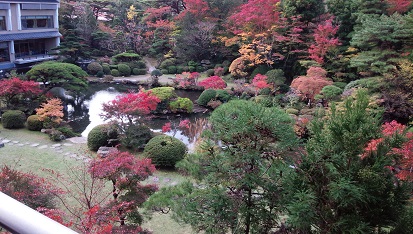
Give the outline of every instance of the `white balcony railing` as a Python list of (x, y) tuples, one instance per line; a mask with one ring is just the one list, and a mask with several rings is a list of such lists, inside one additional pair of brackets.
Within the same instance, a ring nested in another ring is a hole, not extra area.
[(4, 228), (13, 233), (20, 234), (75, 234), (78, 233), (47, 217), (25, 205), (10, 197), (5, 194), (0, 192), (0, 225)]

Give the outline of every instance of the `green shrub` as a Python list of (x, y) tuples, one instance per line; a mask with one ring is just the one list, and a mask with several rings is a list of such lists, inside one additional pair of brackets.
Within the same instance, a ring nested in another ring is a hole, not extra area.
[(192, 66), (189, 66), (189, 71), (191, 72), (195, 72), (196, 71), (196, 67)]
[(198, 104), (202, 106), (207, 106), (208, 102), (215, 98), (216, 96), (216, 90), (211, 89), (207, 89), (202, 92), (197, 101)]
[(184, 98), (178, 97), (178, 99), (174, 101), (170, 102), (170, 108), (172, 112), (175, 112), (179, 110), (182, 110), (188, 113), (192, 113), (193, 111), (193, 102), (188, 98)]
[(168, 73), (171, 74), (176, 74), (177, 71), (176, 66), (169, 66), (168, 69)]
[(27, 118), (27, 126), (28, 130), (35, 131), (40, 131), (43, 127), (43, 122), (40, 120), (38, 115), (32, 115)]
[(99, 71), (103, 72), (103, 68), (99, 63), (95, 62), (92, 62), (88, 64), (87, 69), (88, 73), (91, 75), (96, 75)]
[(285, 83), (286, 79), (283, 70), (279, 69), (274, 69), (266, 72), (265, 74), (267, 77), (268, 83), (272, 83), (276, 86), (279, 86)]
[(381, 91), (380, 90), (384, 84), (383, 79), (380, 77), (373, 77), (369, 78), (363, 78), (358, 80), (352, 81), (345, 86), (344, 91), (351, 90), (349, 89), (356, 88), (366, 88), (372, 93)]
[(340, 88), (334, 85), (329, 85), (322, 88), (321, 93), (325, 99), (331, 100), (337, 97), (342, 94), (343, 90)]
[(219, 100), (224, 103), (224, 102), (228, 102), (231, 98), (231, 95), (227, 92), (229, 91), (223, 90), (216, 90), (216, 99)]
[(151, 72), (151, 76), (158, 77), (162, 76), (163, 74), (160, 70), (156, 69)]
[(105, 74), (104, 73), (103, 71), (100, 71), (96, 73), (96, 77), (101, 78), (103, 78)]
[(146, 69), (144, 69), (134, 68), (132, 71), (133, 75), (145, 75), (147, 73)]
[(163, 69), (160, 71), (164, 74), (169, 74), (169, 73), (167, 69)]
[(160, 64), (159, 68), (162, 69), (168, 69), (169, 66), (173, 66), (176, 65), (176, 59), (174, 58), (168, 58), (170, 59), (166, 59)]
[(111, 75), (114, 77), (119, 77), (120, 75), (119, 71), (116, 69), (112, 69), (111, 71)]
[(118, 54), (112, 57), (112, 59), (115, 63), (126, 62), (134, 61), (142, 59), (140, 58), (142, 57), (138, 54), (134, 53), (120, 53), (122, 54)]
[(206, 71), (206, 75), (209, 77), (214, 75), (215, 71), (214, 69), (209, 69)]
[(292, 108), (288, 108), (287, 110), (286, 108), (286, 113), (289, 114), (298, 115), (299, 114), (299, 110)]
[(115, 139), (117, 139), (118, 135), (115, 126), (108, 124), (104, 124), (94, 127), (89, 133), (87, 139), (87, 144), (89, 149), (95, 151), (96, 151), (102, 146), (106, 146), (110, 145), (110, 140)]
[(118, 66), (116, 65), (110, 65), (109, 64), (110, 70), (117, 69)]
[(151, 89), (150, 89), (154, 95), (160, 99), (162, 101), (172, 99), (172, 98), (176, 98), (177, 96), (173, 87), (159, 87)]
[(102, 65), (102, 71), (105, 72), (103, 73), (107, 75), (110, 74), (111, 70), (109, 66), (110, 65)]
[(183, 159), (186, 153), (187, 149), (184, 143), (177, 139), (173, 137), (165, 135), (159, 135), (151, 139), (147, 144), (144, 149), (144, 155), (147, 157), (152, 159), (153, 164), (159, 167), (174, 167), (177, 162)]
[(259, 94), (262, 95), (269, 95), (271, 93), (271, 89), (267, 87), (268, 88), (264, 88), (260, 90)]
[(346, 88), (347, 83), (343, 82), (334, 82), (333, 85), (338, 87), (344, 90), (345, 86)]
[(199, 64), (197, 62), (193, 61), (189, 61), (188, 64), (188, 66), (197, 67)]
[(61, 141), (65, 139), (65, 137), (63, 133), (56, 129), (52, 129), (49, 133), (49, 136), (50, 140), (55, 141)]
[(9, 110), (2, 114), (2, 118), (1, 119), (3, 127), (9, 129), (14, 129), (23, 128), (26, 121), (26, 117), (24, 113), (22, 111), (18, 110)]
[(176, 73), (179, 74), (183, 73), (184, 71), (184, 67), (182, 66), (177, 66), (176, 69)]
[(139, 149), (144, 147), (145, 144), (151, 139), (152, 135), (150, 128), (145, 125), (131, 125), (126, 129), (124, 137), (121, 140), (121, 144), (126, 147), (129, 148)]
[(126, 64), (133, 70), (135, 68), (142, 69), (146, 69), (146, 65), (144, 61), (138, 60), (140, 61), (133, 61), (126, 63), (124, 64)]
[(126, 64), (118, 64), (118, 69), (120, 76), (126, 76), (126, 77), (131, 75), (131, 68)]
[(60, 131), (66, 138), (77, 137), (81, 135), (79, 134), (74, 132), (72, 128), (69, 126), (61, 126), (63, 127), (58, 127), (56, 130)]
[(196, 68), (196, 72), (202, 72), (206, 70), (201, 66), (197, 66)]

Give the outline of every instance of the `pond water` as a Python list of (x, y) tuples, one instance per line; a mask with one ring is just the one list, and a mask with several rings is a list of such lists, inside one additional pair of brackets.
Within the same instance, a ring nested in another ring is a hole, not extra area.
[[(69, 124), (75, 131), (81, 133), (82, 136), (87, 137), (88, 133), (96, 126), (109, 121), (104, 121), (99, 115), (102, 114), (102, 104), (113, 100), (116, 96), (131, 90), (137, 91), (139, 89), (138, 85), (110, 84), (98, 84), (90, 84), (88, 91), (84, 96), (75, 100), (67, 100), (65, 108), (65, 117)], [(209, 115), (208, 113), (199, 113), (197, 114), (181, 114), (177, 115), (169, 114), (155, 117), (147, 121), (148, 126), (155, 132), (160, 132), (164, 123), (171, 122), (172, 126), (178, 126), (181, 120), (189, 119), (194, 124), (198, 118), (198, 122)], [(191, 148), (195, 140), (188, 131), (184, 131), (179, 129), (166, 133), (166, 134), (174, 136), (184, 142), (187, 146)], [(202, 91), (194, 91), (176, 90), (177, 95), (181, 97), (186, 97), (194, 101), (198, 98)]]

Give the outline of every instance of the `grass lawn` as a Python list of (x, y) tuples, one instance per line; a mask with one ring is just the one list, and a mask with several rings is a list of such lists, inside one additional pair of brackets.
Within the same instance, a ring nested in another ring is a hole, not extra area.
[[(75, 167), (81, 165), (86, 158), (92, 157), (95, 155), (88, 150), (86, 144), (79, 144), (73, 143), (67, 140), (60, 142), (52, 142), (47, 135), (43, 133), (30, 131), (26, 129), (11, 130), (5, 129), (0, 124), (0, 143), (4, 140), (10, 140), (10, 142), (5, 144), (5, 147), (0, 148), (0, 166), (7, 165), (14, 169), (26, 172), (31, 172), (43, 177), (47, 175), (42, 169), (51, 169), (63, 174), (68, 172), (68, 167)], [(152, 219), (144, 221), (143, 227), (153, 231), (156, 234), (180, 234), (193, 233), (190, 227), (185, 225), (179, 224), (171, 219), (171, 214), (154, 214)], [(147, 183), (157, 183), (159, 187), (174, 185), (183, 181), (184, 177), (173, 171), (157, 171), (153, 176), (148, 179)], [(57, 143), (62, 145), (56, 146)]]

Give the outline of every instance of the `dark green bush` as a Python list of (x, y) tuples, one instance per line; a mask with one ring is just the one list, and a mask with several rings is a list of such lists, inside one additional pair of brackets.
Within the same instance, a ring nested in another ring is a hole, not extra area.
[(262, 95), (269, 95), (271, 93), (271, 89), (267, 87), (268, 88), (264, 88), (260, 90), (259, 94)]
[(276, 86), (279, 86), (285, 83), (286, 79), (283, 70), (279, 69), (272, 69), (274, 70), (270, 70), (265, 74), (267, 77), (268, 83), (272, 83)]
[(126, 147), (129, 148), (139, 149), (141, 148), (151, 139), (152, 135), (150, 128), (145, 125), (131, 125), (126, 129), (124, 137), (121, 140), (121, 144)]
[(14, 129), (23, 128), (26, 121), (26, 117), (24, 113), (22, 111), (18, 110), (9, 110), (2, 114), (2, 118), (1, 119), (3, 127), (9, 129)]
[(87, 144), (89, 149), (95, 151), (96, 151), (102, 146), (109, 146), (110, 144), (110, 140), (115, 139), (117, 139), (118, 135), (117, 131), (115, 126), (108, 124), (103, 124), (95, 127), (89, 132), (87, 139)]
[(176, 66), (169, 66), (168, 69), (168, 73), (171, 74), (176, 74), (177, 71)]
[(156, 69), (151, 72), (151, 76), (158, 77), (162, 76), (163, 74), (160, 70)]
[(120, 76), (126, 76), (126, 77), (131, 75), (131, 68), (126, 64), (118, 64), (118, 69)]
[(343, 82), (334, 82), (333, 85), (338, 87), (344, 90), (345, 86), (346, 88), (347, 83)]
[(58, 127), (56, 130), (60, 131), (66, 138), (77, 137), (81, 135), (79, 134), (74, 132), (72, 128), (69, 126), (61, 126), (63, 127)]
[(179, 74), (183, 73), (184, 71), (184, 67), (182, 66), (177, 66), (176, 69), (176, 73)]
[(221, 101), (222, 102), (227, 102), (231, 99), (231, 95), (227, 92), (229, 91), (223, 90), (216, 90), (216, 99)]
[(202, 92), (197, 101), (198, 104), (202, 106), (207, 106), (208, 102), (215, 98), (216, 96), (216, 90), (211, 89), (207, 89)]
[(160, 71), (164, 74), (169, 74), (169, 73), (167, 69), (163, 69)]
[(103, 71), (99, 71), (96, 73), (96, 77), (101, 78), (103, 78), (105, 74), (104, 73)]
[(206, 72), (207, 76), (209, 77), (214, 75), (215, 70), (213, 69), (208, 69)]
[(195, 72), (196, 71), (196, 67), (192, 66), (189, 66), (189, 71), (191, 72)]
[(169, 66), (173, 66), (176, 65), (176, 59), (174, 58), (168, 58), (170, 59), (166, 59), (160, 64), (159, 68), (162, 69), (168, 69)]
[(177, 162), (183, 159), (186, 153), (187, 149), (184, 143), (177, 139), (173, 137), (165, 135), (159, 135), (151, 139), (147, 144), (144, 149), (144, 155), (147, 157), (152, 159), (153, 164), (159, 167), (174, 167)]
[(40, 120), (38, 115), (32, 115), (27, 118), (27, 126), (28, 130), (35, 131), (40, 131), (43, 127), (43, 122)]
[(110, 65), (109, 64), (110, 70), (117, 69), (117, 65)]
[(111, 69), (110, 69), (109, 65), (102, 65), (102, 69), (105, 75), (106, 74), (107, 75), (111, 73)]
[(170, 108), (172, 112), (176, 112), (176, 111), (180, 110), (184, 111), (188, 113), (192, 113), (193, 109), (193, 102), (188, 98), (184, 98), (178, 97), (178, 99), (174, 101), (170, 102)]
[(196, 68), (196, 72), (203, 72), (206, 70), (201, 66), (197, 66)]
[(132, 71), (133, 75), (145, 75), (147, 73), (146, 69), (144, 69), (134, 68)]
[(140, 58), (142, 57), (138, 54), (134, 53), (125, 53), (127, 52), (119, 54), (118, 54), (112, 57), (112, 59), (115, 63), (126, 62), (134, 61), (142, 59)]
[(65, 137), (63, 133), (56, 129), (52, 129), (49, 133), (49, 136), (50, 140), (55, 141), (61, 141), (65, 139)]
[(119, 77), (120, 75), (119, 71), (116, 69), (112, 69), (111, 71), (111, 75), (114, 77)]
[(88, 74), (92, 75), (96, 75), (99, 71), (103, 71), (103, 67), (98, 63), (96, 62), (92, 62), (88, 64), (87, 68)]

